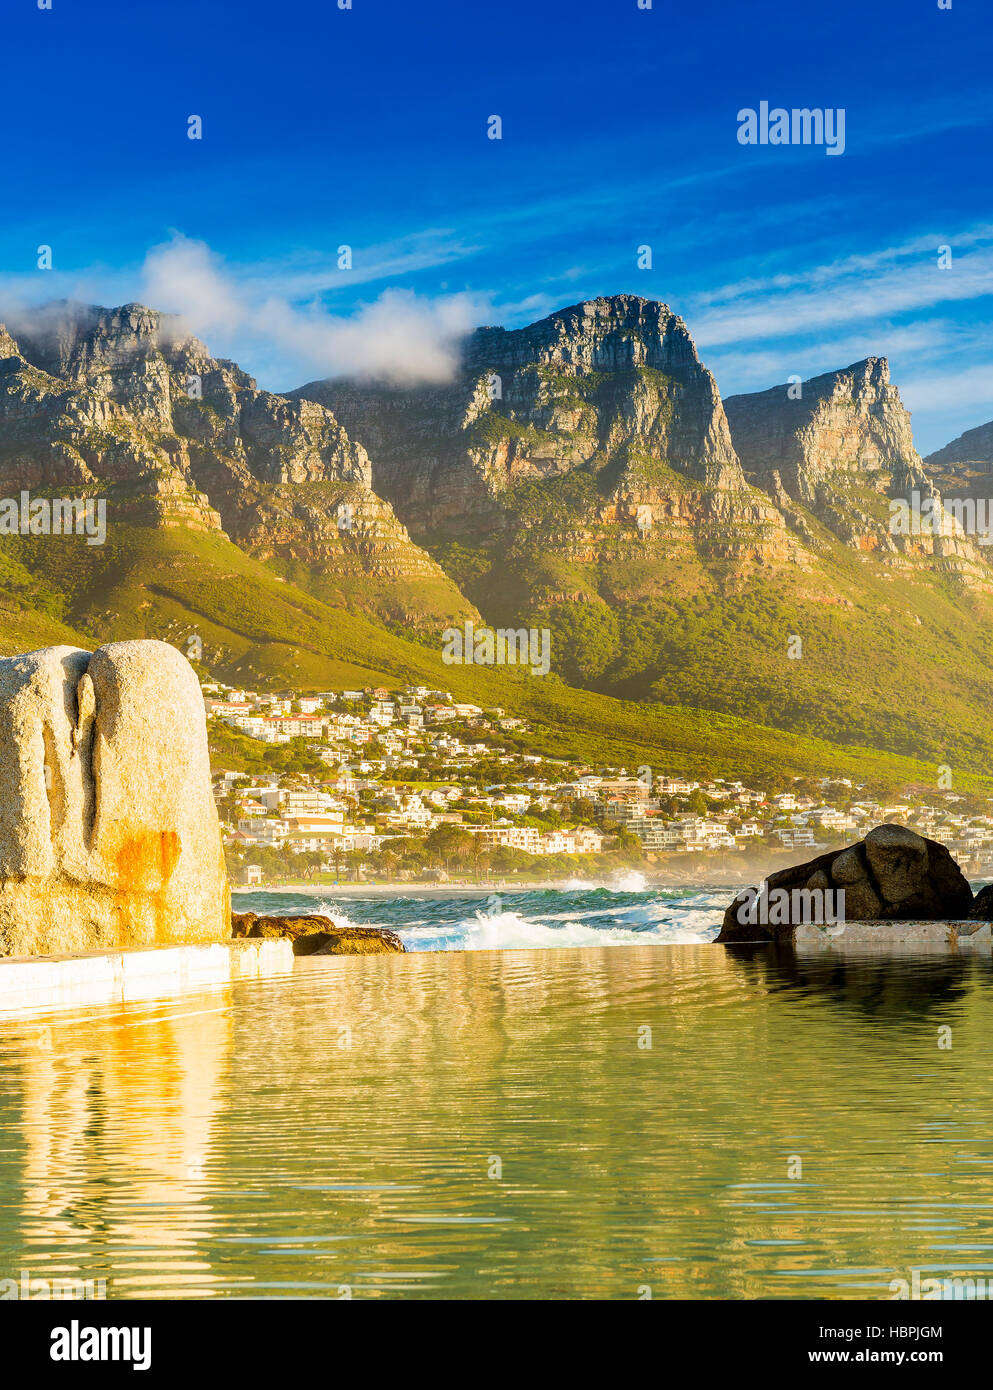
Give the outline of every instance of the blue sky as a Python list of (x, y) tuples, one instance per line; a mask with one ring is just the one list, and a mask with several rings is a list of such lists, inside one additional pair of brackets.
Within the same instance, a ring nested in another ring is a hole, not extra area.
[[(50, 12), (7, 0), (0, 64), (5, 99), (4, 214), (0, 228), (0, 304), (12, 319), (18, 306), (66, 295), (111, 304), (137, 299), (184, 314), (193, 330), (275, 390), (346, 369), (443, 376), (457, 334), (480, 321), (515, 326), (582, 298), (624, 291), (662, 299), (684, 316), (724, 395), (840, 367), (871, 353), (889, 356), (923, 453), (993, 416), (993, 177), (993, 17), (987, 0), (917, 0), (781, 4), (658, 0), (642, 11), (635, 0), (508, 0), (500, 5), (448, 0), (356, 0), (343, 12), (330, 0), (259, 4), (252, 0), (53, 0)], [(832, 157), (820, 146), (740, 146), (736, 113), (765, 99), (774, 106), (846, 109), (845, 154)], [(486, 139), (487, 117), (502, 116), (503, 140)], [(52, 246), (53, 270), (37, 269), (38, 246)], [(203, 140), (187, 139), (189, 115), (202, 117)], [(637, 268), (637, 247), (652, 246), (652, 269)], [(338, 269), (339, 245), (352, 247), (352, 270)], [(951, 267), (938, 268), (938, 247), (952, 247)]]

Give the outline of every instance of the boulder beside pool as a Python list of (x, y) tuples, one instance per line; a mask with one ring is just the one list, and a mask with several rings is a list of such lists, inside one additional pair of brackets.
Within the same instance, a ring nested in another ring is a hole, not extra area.
[(294, 955), (355, 955), (405, 952), (406, 948), (398, 935), (388, 929), (341, 926), (328, 918), (316, 915), (284, 916), (266, 916), (249, 913), (232, 915), (232, 936), (270, 939), (287, 938), (292, 939)]
[(230, 897), (217, 813), (211, 789), (205, 713), (198, 678), (186, 659), (171, 645), (154, 640), (107, 644), (93, 653), (73, 647), (49, 648), (0, 661), (0, 956), (51, 955), (216, 941), (230, 938)]
[(830, 931), (850, 922), (878, 922), (880, 936), (886, 936), (886, 922), (956, 921), (968, 918), (974, 907), (973, 890), (946, 847), (898, 824), (884, 824), (871, 830), (863, 840), (769, 875), (761, 895), (754, 888), (741, 891), (726, 909), (718, 942), (794, 941), (796, 926), (812, 922)]
[(980, 889), (975, 896), (971, 910), (968, 915), (970, 919), (986, 923), (993, 923), (993, 883)]

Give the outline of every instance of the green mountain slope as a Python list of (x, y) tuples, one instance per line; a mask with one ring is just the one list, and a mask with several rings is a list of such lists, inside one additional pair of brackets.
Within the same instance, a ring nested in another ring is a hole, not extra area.
[(374, 486), (389, 498), (405, 523), (492, 624), (549, 628), (553, 669), (570, 684), (621, 697), (677, 703), (841, 743), (866, 745), (951, 766), (954, 772), (993, 768), (993, 730), (986, 715), (993, 697), (993, 573), (986, 552), (958, 530), (936, 538), (898, 535), (889, 525), (892, 500), (938, 493), (913, 445), (910, 421), (884, 360), (876, 357), (801, 384), (721, 401), (682, 321), (665, 306), (628, 295), (573, 306), (521, 330), (482, 329), (467, 342), (459, 376), (448, 386), (399, 390), (349, 381), (313, 383), (296, 394), (325, 404), (371, 453)]
[(3, 551), (59, 610), (51, 615), (20, 614), (20, 626), (3, 624), (0, 647), (5, 653), (27, 649), (22, 639), (34, 622), (41, 641), (70, 641), (85, 645), (137, 637), (165, 639), (183, 649), (191, 634), (203, 640), (203, 667), (220, 677), (245, 685), (315, 690), (351, 686), (423, 684), (488, 707), (498, 705), (531, 721), (529, 733), (511, 738), (523, 747), (546, 754), (630, 766), (786, 781), (791, 776), (847, 775), (892, 788), (911, 782), (933, 786), (936, 769), (925, 760), (841, 746), (736, 718), (659, 702), (635, 703), (568, 687), (555, 676), (537, 677), (519, 669), (444, 664), (437, 648), (396, 636), (366, 617), (331, 608), (286, 581), (218, 533), (121, 525), (111, 528), (105, 547), (90, 547), (65, 537), (5, 537)]
[(133, 303), (114, 310), (57, 302), (19, 324), (16, 342), (0, 324), (0, 496), (16, 496), (19, 490), (105, 498), (112, 519), (225, 532), (243, 549), (293, 575), (298, 584), (344, 608), (371, 613), (388, 623), (431, 630), (450, 616), (471, 616), (474, 612), (455, 585), (410, 537), (391, 509), (371, 488), (369, 458), (324, 407), (258, 390), (254, 380), (229, 361), (214, 358), (171, 317)]
[[(723, 403), (680, 318), (658, 303), (619, 295), (562, 311), (525, 330), (482, 329), (467, 342), (462, 369), (448, 386), (402, 390), (358, 383), (318, 383), (284, 399), (262, 391), (235, 364), (216, 359), (165, 317), (133, 304), (115, 311), (58, 307), (13, 339), (0, 329), (0, 493), (106, 497), (107, 544), (88, 546), (83, 538), (0, 535), (0, 651), (136, 636), (203, 640), (206, 668), (239, 684), (306, 689), (418, 683), (529, 718), (531, 747), (597, 762), (754, 777), (843, 774), (934, 786), (939, 764), (949, 764), (958, 785), (991, 769), (989, 648), (993, 632), (993, 570), (969, 538), (954, 534), (932, 543), (890, 534), (888, 502), (910, 488), (931, 489), (884, 361), (877, 358), (808, 383), (796, 404), (780, 389)], [(511, 668), (447, 665), (441, 659), (443, 629), (478, 612), (495, 626), (548, 628), (552, 674), (540, 679)]]

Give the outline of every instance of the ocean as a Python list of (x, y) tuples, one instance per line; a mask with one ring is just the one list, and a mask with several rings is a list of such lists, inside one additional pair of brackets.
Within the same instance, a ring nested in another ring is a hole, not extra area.
[(447, 890), (432, 895), (430, 889), (392, 894), (354, 889), (336, 895), (333, 889), (278, 891), (237, 891), (233, 896), (233, 911), (275, 915), (320, 914), (345, 925), (390, 928), (400, 936), (408, 951), (444, 951), (611, 946), (701, 944), (716, 939), (724, 910), (737, 890), (728, 886), (648, 887), (644, 875), (635, 871), (617, 875), (610, 885), (573, 880), (559, 887), (487, 892)]

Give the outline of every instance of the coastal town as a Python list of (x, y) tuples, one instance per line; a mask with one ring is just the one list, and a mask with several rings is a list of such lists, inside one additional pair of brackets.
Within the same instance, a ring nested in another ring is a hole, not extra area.
[(311, 694), (268, 693), (203, 683), (211, 744), (215, 794), (234, 882), (249, 886), (297, 880), (431, 881), (522, 877), (542, 879), (636, 867), (660, 878), (738, 877), (761, 865), (778, 866), (857, 839), (879, 822), (894, 820), (946, 845), (968, 873), (993, 873), (993, 804), (949, 789), (918, 789), (900, 799), (880, 800), (849, 779), (794, 778), (788, 787), (748, 786), (736, 780), (697, 780), (648, 768), (592, 767), (528, 752), (528, 724), (499, 708), (482, 708), (426, 687), (348, 689)]

